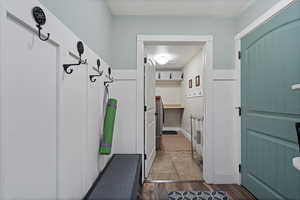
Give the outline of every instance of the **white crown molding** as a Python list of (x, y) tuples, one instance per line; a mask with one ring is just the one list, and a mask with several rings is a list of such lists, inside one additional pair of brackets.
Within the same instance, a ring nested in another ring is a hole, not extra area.
[(178, 0), (163, 0), (165, 1), (157, 0), (146, 1), (134, 0), (106, 0), (107, 3), (113, 15), (121, 16), (122, 15), (145, 16), (206, 16), (229, 17), (234, 17), (239, 15), (241, 8), (244, 8), (248, 6), (248, 0), (212, 0), (208, 1), (190, 0), (184, 0), (186, 1)]

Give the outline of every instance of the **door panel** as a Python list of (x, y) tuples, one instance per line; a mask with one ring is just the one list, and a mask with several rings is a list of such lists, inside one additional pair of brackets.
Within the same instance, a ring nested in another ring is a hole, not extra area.
[(155, 101), (155, 66), (154, 66), (150, 64), (145, 64), (145, 105), (147, 109), (145, 112), (145, 153), (147, 157), (146, 161), (145, 162), (145, 176), (146, 178), (149, 174), (150, 170), (154, 160), (156, 151), (155, 152), (156, 131), (156, 127), (155, 114), (156, 110)]
[(299, 38), (300, 32), (300, 2), (298, 1), (263, 25), (242, 39), (242, 106), (243, 110), (242, 119), (242, 184), (247, 188), (259, 199), (300, 199), (300, 174), (292, 165), (292, 158), (300, 155), (298, 145), (295, 123), (300, 121), (300, 91), (294, 91), (290, 89), (292, 85), (300, 82), (300, 42)]

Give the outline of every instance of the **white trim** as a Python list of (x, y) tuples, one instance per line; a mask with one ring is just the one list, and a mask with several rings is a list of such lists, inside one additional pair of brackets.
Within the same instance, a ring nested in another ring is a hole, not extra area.
[[(144, 69), (143, 65), (144, 49), (144, 44), (148, 42), (173, 42), (204, 43), (204, 50), (207, 62), (205, 68), (204, 91), (206, 95), (206, 123), (204, 127), (206, 133), (211, 133), (206, 135), (203, 142), (207, 144), (204, 147), (203, 153), (206, 159), (204, 160), (203, 167), (204, 172), (203, 174), (204, 180), (208, 183), (214, 183), (214, 170), (213, 168), (214, 164), (213, 131), (213, 68), (213, 36), (209, 35), (205, 36), (176, 35), (137, 35), (137, 108), (137, 121), (138, 145), (139, 153), (144, 154)], [(144, 161), (143, 163), (143, 170), (144, 168)], [(143, 171), (143, 178), (144, 176), (144, 169)]]
[[(241, 61), (237, 58), (238, 53), (241, 49), (241, 39), (253, 31), (261, 25), (265, 23), (269, 20), (275, 15), (287, 7), (296, 0), (281, 0), (262, 15), (255, 20), (249, 25), (239, 33), (235, 36), (235, 69), (234, 78), (236, 79), (235, 96), (235, 107), (240, 107), (241, 105)], [(237, 165), (241, 163), (241, 118), (237, 116), (234, 120), (235, 138), (234, 146), (236, 154), (235, 157), (235, 165)], [(237, 183), (241, 184), (241, 176), (239, 173), (235, 175)]]
[[(4, 27), (5, 20), (5, 14), (6, 14), (5, 10), (3, 6), (3, 1), (0, 1), (0, 41), (4, 41), (5, 37), (4, 36), (5, 30), (1, 27)], [(4, 192), (5, 192), (3, 187), (5, 183), (3, 178), (6, 173), (5, 172), (5, 167), (4, 167), (0, 164), (0, 199), (3, 199), (4, 197)], [(0, 45), (0, 88), (4, 87), (1, 85), (3, 84), (1, 79), (3, 71), (3, 67), (5, 63), (4, 60), (4, 54), (5, 50), (4, 45)], [(5, 139), (3, 132), (3, 121), (4, 117), (1, 111), (0, 116), (0, 144), (2, 144)], [(5, 154), (4, 150), (3, 145), (0, 145), (0, 163), (2, 163), (3, 163)], [(2, 111), (2, 100), (0, 97), (0, 108)], [(3, 91), (4, 90), (0, 89), (0, 96), (3, 96)]]
[[(238, 114), (238, 109), (236, 109), (236, 114), (234, 118), (234, 147), (235, 157), (234, 155), (235, 161), (234, 166), (238, 166), (241, 162), (241, 118)], [(241, 107), (241, 71), (240, 66), (241, 68), (241, 62), (238, 56), (235, 56), (235, 63), (236, 67), (235, 70), (234, 75), (236, 82), (235, 81), (234, 96), (234, 107), (236, 108)], [(236, 38), (235, 43), (235, 55), (239, 55), (237, 54), (240, 50), (241, 44), (241, 40)], [(236, 172), (236, 183), (241, 184), (241, 176), (239, 172)]]
[[(153, 163), (155, 158), (156, 158), (156, 148), (153, 148), (151, 153), (150, 154), (149, 158), (146, 159), (149, 159), (149, 163)], [(149, 176), (152, 166), (149, 170), (148, 174), (146, 175)]]
[(182, 130), (180, 130), (185, 137), (190, 141), (191, 141), (191, 134), (186, 130), (182, 128), (180, 129)]
[(276, 4), (261, 16), (257, 18), (254, 22), (249, 25), (243, 30), (239, 33), (237, 34), (235, 38), (237, 39), (241, 39), (242, 38), (254, 30), (261, 25), (267, 21), (283, 9), (290, 5), (293, 2), (297, 0), (282, 0)]
[[(138, 40), (137, 43), (137, 84), (136, 88), (137, 100), (137, 130), (137, 149), (138, 153), (142, 154), (142, 159), (145, 155), (144, 148), (145, 145), (144, 140), (144, 112), (144, 70), (143, 64), (144, 50), (144, 45), (142, 41)], [(145, 163), (144, 159), (143, 159), (142, 166), (142, 182), (144, 182), (145, 174)]]
[(114, 70), (113, 68), (112, 73), (112, 75), (114, 79), (114, 80), (118, 81), (119, 80), (136, 80), (137, 75), (137, 71), (135, 70), (122, 70), (116, 69)]
[(209, 35), (205, 36), (200, 36), (182, 35), (137, 35), (137, 41), (148, 42), (204, 42), (211, 41), (213, 40), (213, 36)]
[(179, 127), (163, 127), (163, 131), (181, 131), (181, 128)]
[(235, 80), (234, 70), (215, 70), (213, 76), (213, 80)]
[(235, 174), (228, 175), (226, 174), (215, 174), (215, 179), (219, 181), (215, 184), (236, 184), (236, 183), (232, 181), (235, 180)]

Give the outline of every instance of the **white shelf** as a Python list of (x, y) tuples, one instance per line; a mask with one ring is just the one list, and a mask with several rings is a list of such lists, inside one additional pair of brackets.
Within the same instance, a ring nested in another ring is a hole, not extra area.
[(165, 106), (164, 104), (164, 109), (184, 109), (184, 107), (182, 105), (178, 104), (166, 104)]

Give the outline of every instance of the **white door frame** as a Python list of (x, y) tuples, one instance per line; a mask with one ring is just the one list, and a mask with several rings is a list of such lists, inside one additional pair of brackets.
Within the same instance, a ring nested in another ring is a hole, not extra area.
[[(241, 42), (242, 38), (253, 31), (260, 26), (265, 23), (269, 20), (275, 15), (287, 7), (296, 0), (282, 0), (276, 4), (255, 20), (249, 25), (239, 33), (235, 36), (235, 55), (239, 55), (238, 54), (241, 49)], [(241, 62), (238, 56), (235, 56), (235, 77), (236, 81), (235, 94), (235, 105), (238, 107), (242, 106), (241, 105)], [(234, 127), (235, 133), (235, 151), (236, 149), (235, 162), (238, 164), (242, 163), (241, 162), (241, 119), (239, 118), (235, 118), (234, 123), (235, 129)], [(240, 185), (241, 183), (241, 174), (237, 181)]]
[[(206, 133), (210, 134), (205, 134), (204, 141), (203, 158), (204, 156), (203, 169), (203, 176), (204, 180), (208, 183), (213, 183), (214, 179), (214, 172), (213, 168), (214, 164), (213, 131), (213, 36), (209, 35), (203, 36), (177, 35), (137, 35), (137, 142), (138, 152), (144, 156), (144, 66), (144, 46), (146, 42), (178, 42), (205, 43), (204, 47), (206, 54), (206, 60), (204, 80), (204, 87), (206, 107), (205, 118), (206, 122), (204, 128)], [(144, 180), (144, 165), (145, 163), (143, 159), (143, 182)]]

